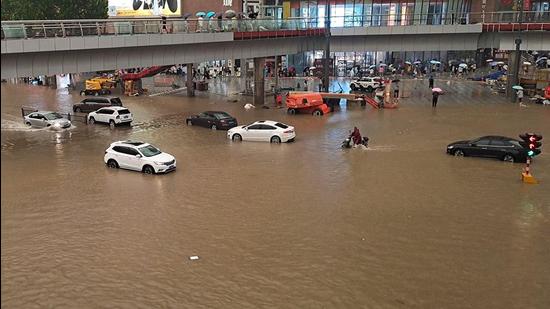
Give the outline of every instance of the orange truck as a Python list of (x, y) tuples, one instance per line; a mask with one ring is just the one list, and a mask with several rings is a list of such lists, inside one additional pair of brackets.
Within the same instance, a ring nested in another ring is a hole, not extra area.
[(327, 104), (323, 100), (323, 98), (320, 93), (291, 92), (286, 99), (287, 111), (289, 114), (304, 113), (309, 113), (313, 115), (320, 116), (329, 113), (331, 110)]

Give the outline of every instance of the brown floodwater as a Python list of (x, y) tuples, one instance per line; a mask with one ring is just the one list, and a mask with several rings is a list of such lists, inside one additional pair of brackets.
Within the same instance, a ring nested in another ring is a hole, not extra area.
[[(1, 85), (2, 126), (1, 147), (1, 297), (2, 308), (469, 308), (550, 308), (550, 157), (546, 151), (531, 165), (540, 185), (522, 184), (519, 176), (524, 165), (479, 158), (457, 158), (444, 154), (448, 142), (493, 134), (515, 137), (528, 130), (550, 137), (550, 108), (538, 105), (521, 108), (474, 82), (457, 82), (447, 87), (436, 110), (432, 110), (427, 84), (408, 83), (408, 96), (397, 110), (378, 110), (351, 105), (326, 116), (288, 115), (281, 109), (243, 110), (243, 100), (219, 84), (217, 93), (188, 98), (183, 95), (121, 98), (135, 115), (134, 126), (111, 129), (107, 126), (76, 123), (74, 128), (60, 132), (24, 128), (19, 111), (21, 105), (68, 112), (79, 96), (38, 86)], [(184, 118), (192, 113), (214, 109), (228, 111), (243, 124), (261, 119), (277, 120), (296, 126), (297, 140), (291, 144), (231, 143), (222, 132), (185, 125)], [(103, 162), (104, 151), (111, 142), (126, 139), (144, 140), (177, 157), (178, 170), (166, 175), (146, 175), (132, 171), (107, 169)], [(354, 124), (371, 139), (369, 150), (342, 150), (339, 145)], [(200, 260), (188, 259), (196, 254)]]

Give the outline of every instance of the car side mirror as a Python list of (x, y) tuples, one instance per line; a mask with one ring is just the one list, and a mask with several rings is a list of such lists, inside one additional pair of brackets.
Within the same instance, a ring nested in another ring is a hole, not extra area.
[(143, 156), (140, 154), (136, 154), (135, 156), (136, 158), (140, 158)]

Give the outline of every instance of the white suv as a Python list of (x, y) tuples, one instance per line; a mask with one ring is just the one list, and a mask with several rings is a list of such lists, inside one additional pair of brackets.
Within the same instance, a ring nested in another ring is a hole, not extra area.
[(172, 155), (162, 152), (154, 146), (147, 143), (136, 141), (119, 141), (111, 144), (109, 148), (105, 151), (104, 160), (108, 167), (113, 168), (121, 168), (139, 171), (147, 174), (166, 173), (176, 169), (176, 160)]
[(133, 116), (127, 108), (123, 107), (115, 106), (107, 107), (101, 108), (96, 111), (92, 112), (88, 114), (88, 124), (94, 124), (95, 122), (99, 122), (108, 123), (112, 127), (118, 124), (130, 124), (133, 120)]
[(351, 90), (356, 91), (358, 90), (372, 92), (377, 88), (378, 88), (383, 85), (382, 84), (382, 80), (378, 77), (364, 77), (357, 80), (352, 81), (350, 85)]

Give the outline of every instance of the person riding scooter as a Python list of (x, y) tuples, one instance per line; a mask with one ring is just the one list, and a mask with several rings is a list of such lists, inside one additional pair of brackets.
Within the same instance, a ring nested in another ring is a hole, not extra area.
[(354, 147), (358, 145), (362, 145), (366, 147), (368, 146), (369, 137), (361, 137), (361, 135), (358, 128), (354, 127), (353, 133), (350, 129), (348, 138), (345, 139), (342, 144), (342, 148), (350, 148)]

